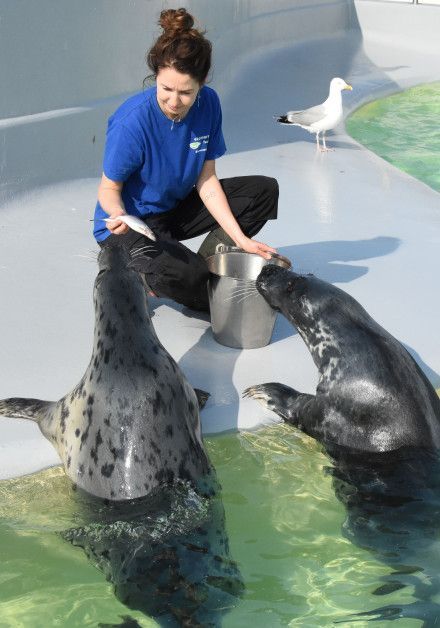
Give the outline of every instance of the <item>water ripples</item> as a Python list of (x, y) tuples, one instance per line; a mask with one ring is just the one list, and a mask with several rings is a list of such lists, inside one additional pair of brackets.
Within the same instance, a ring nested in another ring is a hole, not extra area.
[(440, 134), (438, 130), (438, 123), (440, 116), (440, 82), (419, 86), (367, 104), (358, 109), (347, 121), (347, 130), (349, 134), (372, 151), (402, 170), (426, 183), (435, 190), (440, 191)]

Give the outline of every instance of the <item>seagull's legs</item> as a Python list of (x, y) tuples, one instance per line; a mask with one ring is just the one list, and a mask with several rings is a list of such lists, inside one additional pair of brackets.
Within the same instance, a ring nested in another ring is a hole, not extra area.
[(319, 132), (317, 132), (316, 135), (317, 150), (320, 150), (319, 136)]
[(334, 151), (334, 149), (333, 148), (329, 148), (326, 146), (325, 137), (325, 130), (322, 135), (323, 148), (319, 150), (321, 150), (323, 152)]

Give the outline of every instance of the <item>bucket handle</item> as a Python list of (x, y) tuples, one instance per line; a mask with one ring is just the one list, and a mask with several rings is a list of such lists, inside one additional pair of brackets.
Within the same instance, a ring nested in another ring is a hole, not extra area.
[[(244, 252), (243, 249), (236, 246), (221, 244), (223, 243), (219, 243), (215, 249), (215, 253), (218, 254), (233, 252)], [(280, 254), (276, 253), (271, 253), (271, 257), (275, 259), (279, 260), (284, 264), (286, 268), (290, 269), (292, 265), (290, 260), (286, 257)]]
[(216, 254), (232, 252), (243, 252), (243, 249), (240, 248), (235, 246), (222, 244), (223, 243), (218, 243), (215, 249)]

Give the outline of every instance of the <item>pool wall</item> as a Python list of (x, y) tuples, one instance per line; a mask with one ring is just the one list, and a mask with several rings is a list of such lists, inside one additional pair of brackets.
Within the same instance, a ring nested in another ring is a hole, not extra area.
[[(134, 0), (122, 3), (118, 0), (96, 0), (86, 3), (45, 0), (29, 4), (20, 0), (16, 2), (0, 1), (0, 57), (11, 61), (0, 65), (1, 96), (0, 101), (0, 202), (11, 199), (17, 193), (35, 186), (73, 178), (95, 176), (100, 172), (107, 117), (127, 95), (142, 88), (143, 81), (148, 72), (144, 59), (145, 53), (160, 30), (156, 19), (167, 2)], [(348, 0), (316, 0), (311, 6), (308, 0), (237, 1), (227, 0), (217, 3), (198, 0), (184, 4), (195, 15), (213, 43), (215, 52), (212, 80), (219, 92), (227, 91), (228, 85), (240, 70), (242, 63), (265, 48), (340, 34), (350, 27), (355, 6)]]
[[(12, 3), (7, 1), (0, 2), (0, 57), (10, 61), (0, 66), (1, 95), (0, 102), (0, 203), (27, 189), (43, 184), (80, 177), (97, 176), (100, 172), (107, 117), (128, 94), (140, 89), (147, 73), (144, 54), (158, 33), (157, 16), (166, 3), (157, 1), (146, 2), (139, 0), (122, 3), (117, 0), (97, 0), (87, 3), (73, 3), (69, 0), (40, 0), (37, 4), (20, 1)], [(273, 0), (269, 2), (261, 0), (224, 0), (220, 3), (195, 0), (186, 2), (187, 8), (196, 16), (214, 45), (213, 83), (220, 94), (226, 93), (245, 64), (264, 51), (284, 46), (300, 48), (307, 55), (307, 44), (350, 35), (354, 43), (353, 51), (366, 39), (366, 51), (373, 63), (384, 61), (374, 55), (375, 44), (392, 42), (397, 46), (427, 52), (438, 49), (438, 7), (359, 0)], [(358, 105), (362, 97), (361, 91), (351, 104)], [(320, 86), (321, 77), (315, 76), (315, 84)]]

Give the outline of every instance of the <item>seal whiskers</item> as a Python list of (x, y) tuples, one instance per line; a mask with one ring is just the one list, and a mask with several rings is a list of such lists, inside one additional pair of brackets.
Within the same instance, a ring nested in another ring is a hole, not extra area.
[(144, 245), (144, 246), (132, 249), (131, 254), (132, 259), (137, 259), (135, 258), (141, 257), (146, 253), (156, 250), (156, 247), (153, 245)]
[(77, 253), (72, 256), (77, 257), (92, 261), (96, 264), (98, 257), (98, 251), (96, 250), (89, 250), (84, 253)]
[(230, 296), (225, 298), (225, 301), (235, 301), (239, 304), (248, 298), (259, 294), (254, 281), (243, 279), (237, 279), (237, 286), (232, 289)]

